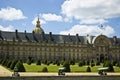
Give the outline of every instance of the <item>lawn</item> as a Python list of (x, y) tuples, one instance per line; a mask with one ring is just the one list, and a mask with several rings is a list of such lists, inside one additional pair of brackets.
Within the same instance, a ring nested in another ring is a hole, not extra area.
[[(43, 65), (37, 65), (34, 63), (33, 63), (30, 65), (29, 65), (25, 63), (24, 62), (24, 66), (26, 70), (26, 72), (41, 72), (43, 68), (43, 67), (47, 67), (49, 73), (50, 72), (58, 72), (58, 68), (62, 67), (62, 65), (60, 66), (58, 66), (51, 64), (49, 66), (45, 65), (41, 64)], [(70, 66), (71, 72), (86, 72), (86, 70), (87, 66), (79, 67), (78, 67), (77, 63), (76, 65), (72, 65)], [(98, 68), (102, 67), (102, 64), (101, 66), (97, 66), (91, 67), (91, 71), (94, 72), (98, 72)], [(114, 71), (116, 72), (120, 72), (120, 68), (119, 67), (115, 67), (114, 65)]]

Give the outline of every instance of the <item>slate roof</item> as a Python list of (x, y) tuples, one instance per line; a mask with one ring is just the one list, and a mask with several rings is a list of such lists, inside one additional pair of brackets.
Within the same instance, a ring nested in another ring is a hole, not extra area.
[[(17, 41), (28, 42), (26, 41), (33, 42), (41, 42), (42, 41), (47, 42), (62, 43), (74, 43), (87, 44), (89, 42), (90, 44), (94, 44), (92, 43), (95, 37), (96, 36), (79, 36), (77, 33), (74, 37), (74, 35), (62, 35), (48, 34), (43, 34), (45, 35), (41, 34), (30, 33), (22, 32), (14, 32), (0, 31), (0, 40), (4, 40), (13, 41), (13, 39)], [(119, 43), (120, 45), (120, 38), (117, 38), (117, 43)], [(112, 38), (109, 38), (111, 42), (113, 42)]]

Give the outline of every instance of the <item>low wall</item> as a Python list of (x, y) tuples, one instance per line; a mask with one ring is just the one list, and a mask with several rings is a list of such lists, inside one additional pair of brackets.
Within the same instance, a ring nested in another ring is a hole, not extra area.
[(35, 76), (33, 77), (0, 77), (0, 80), (120, 80), (120, 76)]

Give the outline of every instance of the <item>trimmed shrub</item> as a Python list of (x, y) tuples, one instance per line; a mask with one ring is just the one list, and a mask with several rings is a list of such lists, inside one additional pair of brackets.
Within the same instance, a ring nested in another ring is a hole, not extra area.
[(5, 60), (5, 62), (4, 66), (7, 66), (8, 62), (9, 62), (9, 60)]
[(88, 59), (86, 62), (86, 65), (90, 65), (90, 61)]
[(9, 69), (12, 62), (10, 59), (7, 64), (7, 66)]
[(78, 65), (79, 67), (82, 66), (83, 66), (83, 65), (82, 61), (79, 61)]
[(103, 65), (103, 67), (109, 67), (108, 73), (109, 72), (114, 72), (114, 70), (113, 65), (109, 62), (111, 61), (105, 61)]
[(70, 65), (68, 61), (66, 61), (63, 63), (63, 67), (67, 68), (65, 70), (65, 72), (70, 72)]
[(25, 72), (25, 69), (22, 62), (20, 61), (19, 60), (15, 66), (16, 68), (17, 66), (18, 72)]
[(15, 66), (18, 61), (17, 60), (13, 60), (10, 66), (10, 70), (11, 68), (13, 70)]
[(98, 61), (96, 61), (96, 66), (100, 65), (100, 62)]
[(91, 72), (91, 68), (88, 66), (86, 70), (86, 72)]
[(3, 60), (2, 63), (3, 67), (5, 65), (6, 61), (7, 60)]
[(70, 60), (70, 65), (75, 65), (75, 60)]
[(32, 57), (28, 57), (27, 62), (28, 65), (31, 65), (32, 61)]
[(47, 66), (46, 68), (45, 66), (42, 70), (42, 72), (48, 72)]
[(46, 59), (41, 62), (46, 65), (47, 65), (47, 59)]
[(39, 60), (37, 60), (36, 65), (41, 65), (41, 61)]
[(59, 63), (62, 65), (63, 65), (65, 61), (63, 60)]
[(58, 60), (57, 65), (58, 66), (60, 66), (60, 62)]
[(112, 65), (115, 66), (117, 63), (117, 61), (112, 61)]
[(95, 63), (91, 63), (91, 67), (94, 67), (95, 65)]
[(1, 59), (0, 62), (1, 65), (3, 60), (3, 59)]

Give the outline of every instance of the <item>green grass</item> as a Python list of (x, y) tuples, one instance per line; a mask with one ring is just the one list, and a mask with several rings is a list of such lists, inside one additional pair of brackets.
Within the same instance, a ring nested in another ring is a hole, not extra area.
[(43, 68), (43, 67), (47, 67), (48, 71), (51, 72), (57, 72), (59, 70), (57, 69), (63, 66), (59, 66), (53, 65), (52, 64), (48, 66), (46, 65), (41, 64), (43, 65), (37, 65), (34, 63), (30, 65), (29, 65), (25, 63), (24, 62), (24, 66), (26, 70), (26, 72), (41, 72)]
[[(43, 67), (47, 67), (49, 73), (50, 72), (58, 72), (58, 68), (62, 67), (62, 65), (60, 66), (55, 65), (51, 64), (49, 66), (45, 65), (41, 64), (43, 65), (37, 65), (34, 63), (30, 65), (29, 65), (25, 63), (24, 62), (24, 66), (26, 70), (26, 72), (41, 72), (43, 68)], [(71, 68), (71, 72), (86, 72), (87, 66), (78, 67), (77, 63), (76, 65), (71, 65), (70, 68)], [(91, 71), (94, 72), (98, 72), (98, 68), (102, 67), (102, 65), (98, 66), (91, 67)], [(114, 71), (116, 72), (120, 72), (120, 68), (119, 67), (115, 67), (114, 65)]]

